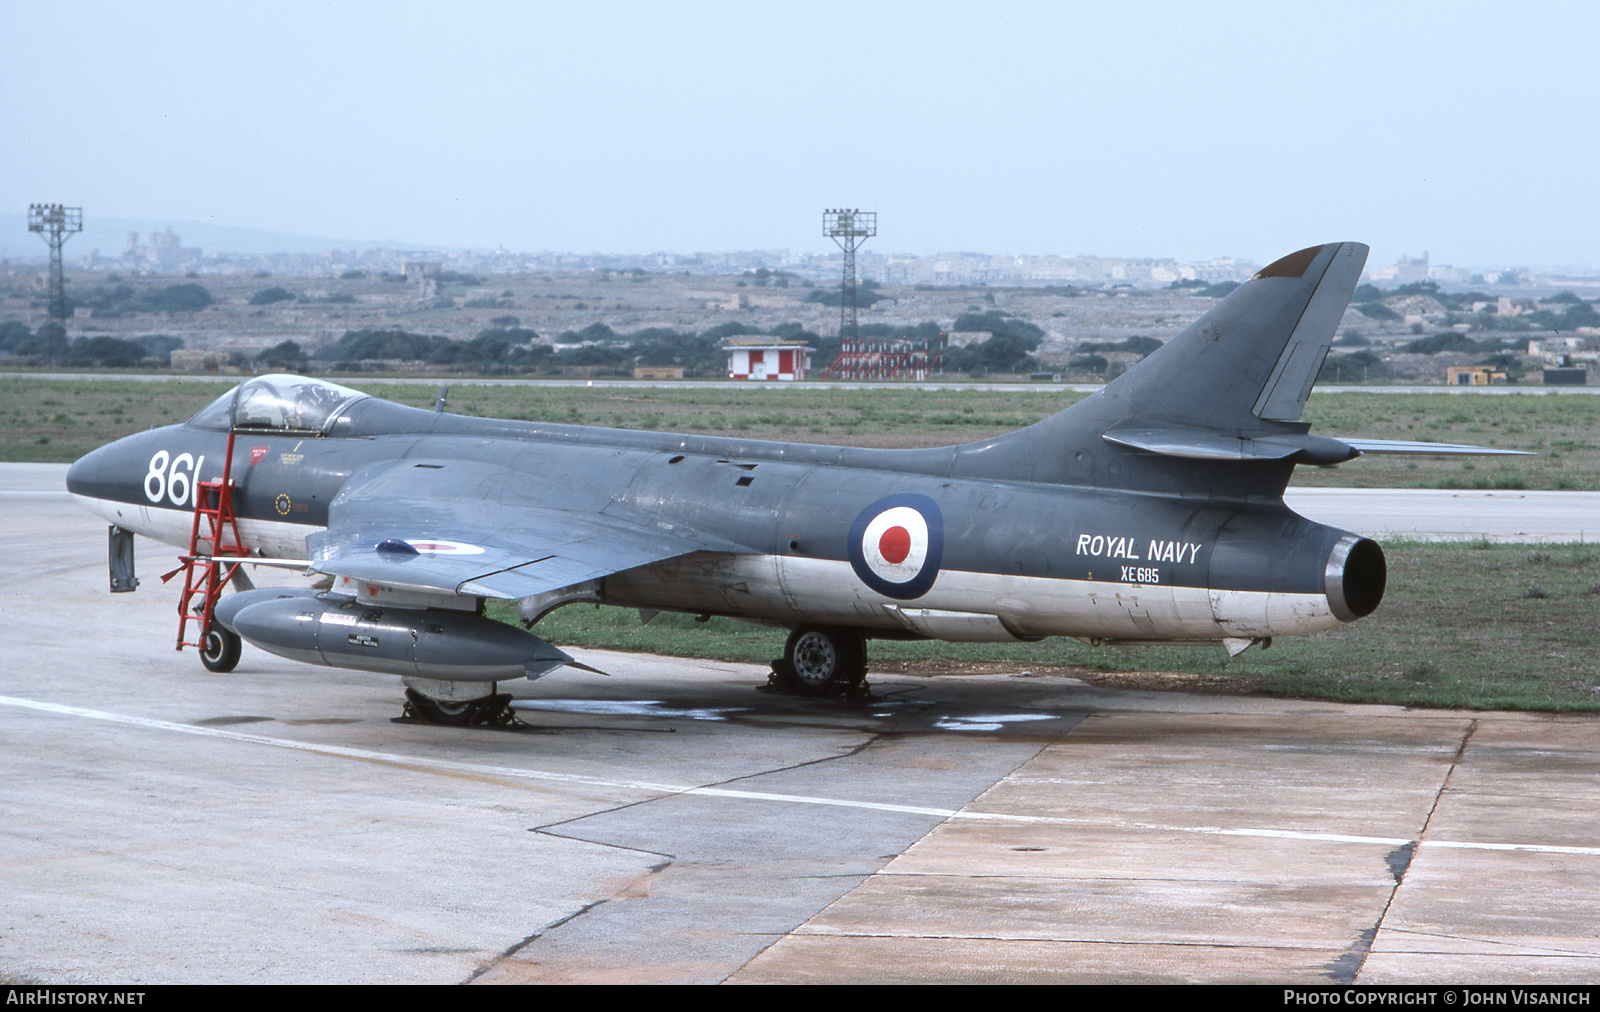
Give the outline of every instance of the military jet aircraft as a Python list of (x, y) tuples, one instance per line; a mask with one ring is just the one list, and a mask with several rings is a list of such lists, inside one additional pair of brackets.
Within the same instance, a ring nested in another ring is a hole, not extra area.
[[(331, 579), (331, 589), (253, 589), (225, 596), (203, 620), (202, 659), (211, 670), (231, 670), (244, 642), (302, 662), (403, 675), (415, 717), (447, 723), (479, 723), (505, 711), (495, 682), (540, 676), (574, 660), (532, 634), (483, 617), (486, 598), (512, 599), (529, 628), (554, 608), (577, 601), (743, 618), (792, 629), (774, 677), (798, 693), (833, 694), (862, 682), (869, 638), (1009, 641), (1068, 635), (1097, 645), (1212, 640), (1235, 652), (1275, 637), (1324, 631), (1374, 612), (1386, 588), (1385, 554), (1372, 540), (1298, 517), (1281, 498), (1296, 464), (1333, 465), (1366, 453), (1493, 453), (1485, 448), (1313, 436), (1299, 418), (1366, 259), (1367, 246), (1336, 242), (1301, 250), (1269, 265), (1148, 358), (1086, 399), (1023, 430), (962, 446), (911, 450), (865, 449), (461, 417), (392, 403), (319, 379), (275, 374), (248, 380), (183, 423), (130, 436), (86, 455), (69, 469), (68, 490), (119, 530), (218, 555), (283, 561)], [(238, 538), (197, 539), (203, 481), (214, 497), (225, 474)]]

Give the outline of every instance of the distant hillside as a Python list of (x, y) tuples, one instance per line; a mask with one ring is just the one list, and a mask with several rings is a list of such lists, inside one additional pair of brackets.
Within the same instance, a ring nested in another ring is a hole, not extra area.
[[(68, 239), (64, 254), (69, 262), (97, 248), (104, 257), (118, 257), (127, 249), (128, 232), (139, 231), (141, 243), (148, 243), (150, 234), (169, 227), (180, 237), (184, 247), (198, 247), (206, 253), (268, 254), (273, 253), (316, 253), (331, 249), (359, 249), (379, 245), (389, 248), (425, 248), (420, 245), (390, 240), (381, 241), (312, 236), (171, 219), (133, 219), (97, 216), (85, 208), (83, 232)], [(40, 237), (27, 231), (27, 213), (0, 213), (0, 257), (45, 256), (49, 249)]]

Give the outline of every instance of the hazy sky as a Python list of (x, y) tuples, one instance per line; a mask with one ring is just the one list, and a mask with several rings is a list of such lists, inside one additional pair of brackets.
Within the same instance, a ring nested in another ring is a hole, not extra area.
[(1428, 249), (1436, 264), (1600, 264), (1600, 129), (1600, 4), (1590, 3), (887, 3), (294, 3), (47, 3), (0, 0), (6, 50), (0, 65), (0, 206), (14, 212), (40, 200), (82, 205), (88, 215), (180, 220), (454, 247), (636, 252), (757, 248), (832, 249), (819, 232), (822, 209), (843, 204), (879, 211), (880, 234), (869, 250), (1273, 258), (1308, 244), (1353, 238), (1373, 245), (1373, 266)]

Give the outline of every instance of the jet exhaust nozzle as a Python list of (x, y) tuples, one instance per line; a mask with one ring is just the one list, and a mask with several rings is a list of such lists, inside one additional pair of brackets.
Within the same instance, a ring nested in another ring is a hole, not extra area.
[(1386, 560), (1381, 547), (1374, 541), (1354, 535), (1347, 535), (1336, 543), (1328, 557), (1325, 572), (1325, 589), (1330, 608), (1335, 617), (1344, 622), (1351, 622), (1373, 613), (1381, 602), (1386, 585)]

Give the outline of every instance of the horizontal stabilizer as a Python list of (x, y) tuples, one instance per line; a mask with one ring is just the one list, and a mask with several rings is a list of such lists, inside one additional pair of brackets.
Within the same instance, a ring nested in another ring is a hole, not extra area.
[(1534, 455), (1528, 452), (1440, 442), (1338, 438), (1300, 434), (1284, 434), (1250, 437), (1232, 436), (1211, 430), (1178, 426), (1114, 428), (1101, 436), (1106, 442), (1144, 453), (1190, 459), (1226, 461), (1257, 461), (1290, 460), (1299, 464), (1326, 465), (1341, 463), (1365, 454), (1455, 455)]
[(1110, 443), (1146, 453), (1191, 459), (1245, 461), (1293, 460), (1297, 463), (1321, 465), (1341, 463), (1359, 455), (1359, 451), (1347, 441), (1306, 434), (1284, 434), (1250, 437), (1229, 436), (1215, 431), (1186, 427), (1169, 426), (1157, 428), (1141, 427), (1117, 428), (1106, 432), (1102, 438)]
[(1431, 454), (1466, 455), (1538, 455), (1527, 451), (1507, 450), (1470, 445), (1415, 441), (1364, 439), (1341, 437), (1340, 441), (1352, 447), (1363, 454), (1400, 454), (1423, 455)]

